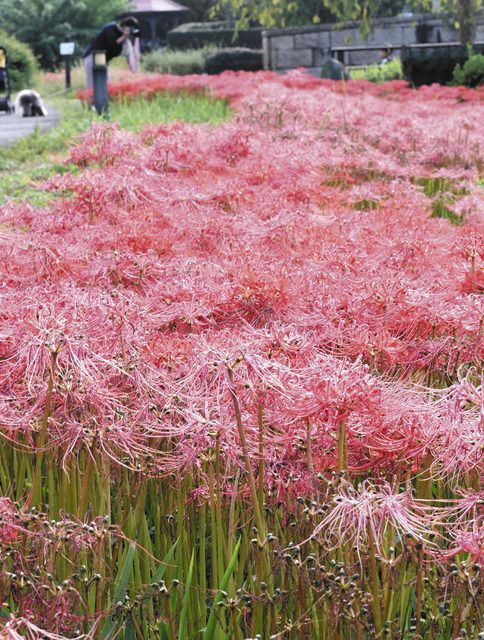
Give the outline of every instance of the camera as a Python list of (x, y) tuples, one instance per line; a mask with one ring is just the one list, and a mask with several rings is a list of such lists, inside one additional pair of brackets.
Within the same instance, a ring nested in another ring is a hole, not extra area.
[(130, 35), (134, 37), (138, 37), (140, 34), (140, 29), (137, 27), (131, 27), (130, 30)]

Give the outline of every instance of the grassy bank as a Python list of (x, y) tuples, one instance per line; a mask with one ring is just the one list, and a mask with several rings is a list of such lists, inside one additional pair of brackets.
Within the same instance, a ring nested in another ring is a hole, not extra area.
[[(11, 146), (0, 149), (0, 204), (10, 199), (26, 200), (32, 204), (41, 206), (52, 196), (38, 189), (39, 184), (54, 174), (75, 169), (66, 163), (68, 147), (73, 144), (80, 133), (89, 129), (93, 122), (103, 122), (101, 118), (90, 111), (71, 93), (57, 96), (48, 101), (61, 113), (61, 125), (47, 132), (37, 132)], [(132, 101), (113, 103), (111, 107), (111, 121), (120, 123), (120, 127), (139, 131), (144, 125), (181, 121), (215, 124), (229, 117), (230, 112), (226, 101), (216, 100), (204, 95), (165, 95), (156, 96), (150, 103), (138, 98)], [(63, 92), (60, 81), (43, 82), (40, 87), (45, 96)], [(77, 73), (75, 79), (77, 85), (81, 83)]]

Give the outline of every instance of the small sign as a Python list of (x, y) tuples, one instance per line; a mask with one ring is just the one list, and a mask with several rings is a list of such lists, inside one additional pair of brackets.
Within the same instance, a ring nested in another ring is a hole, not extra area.
[(74, 52), (75, 47), (75, 43), (73, 42), (62, 42), (64, 43), (60, 43), (60, 54), (63, 56), (69, 56), (73, 54)]

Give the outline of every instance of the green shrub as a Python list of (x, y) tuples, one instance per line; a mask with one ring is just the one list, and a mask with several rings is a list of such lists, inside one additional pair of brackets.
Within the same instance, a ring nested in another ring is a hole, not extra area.
[(219, 74), (226, 70), (239, 71), (257, 71), (263, 69), (263, 56), (262, 51), (253, 50), (245, 48), (226, 48), (215, 52), (208, 56), (206, 62), (206, 69), (208, 74)]
[(9, 76), (12, 93), (28, 87), (32, 86), (37, 65), (34, 55), (28, 46), (13, 36), (7, 35), (4, 31), (0, 31), (0, 46), (4, 47), (7, 52)]
[(383, 65), (373, 65), (367, 70), (366, 78), (372, 82), (385, 82), (400, 79), (403, 77), (402, 68), (400, 58), (396, 58)]
[(216, 47), (206, 47), (202, 49), (174, 50), (168, 49), (149, 52), (143, 56), (141, 64), (143, 70), (148, 72), (165, 73), (176, 75), (180, 75), (199, 74), (205, 72), (206, 57), (216, 51)]
[(484, 55), (480, 54), (472, 54), (463, 65), (457, 64), (454, 69), (453, 75), (454, 83), (459, 85), (463, 85), (474, 88), (484, 83)]
[[(453, 75), (456, 65), (464, 65), (469, 57), (468, 49), (464, 45), (447, 43), (445, 45), (441, 43), (435, 46), (427, 45), (408, 47), (402, 47), (401, 58), (404, 78), (415, 86), (435, 83), (446, 84), (452, 83)], [(474, 43), (473, 48), (476, 53), (484, 54), (484, 43)]]
[(372, 82), (379, 83), (398, 79), (402, 79), (403, 75), (400, 58), (396, 58), (383, 65), (374, 64), (364, 68), (353, 70), (349, 69), (351, 79), (366, 79)]

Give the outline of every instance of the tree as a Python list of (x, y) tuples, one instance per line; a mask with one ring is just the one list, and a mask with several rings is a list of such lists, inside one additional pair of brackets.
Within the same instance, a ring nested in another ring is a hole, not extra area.
[[(239, 27), (244, 27), (254, 21), (266, 27), (281, 27), (311, 21), (320, 22), (322, 9), (326, 10), (325, 18), (332, 17), (334, 21), (362, 20), (363, 31), (367, 30), (374, 18), (383, 15), (395, 15), (401, 10), (403, 3), (399, 0), (364, 0), (360, 2), (353, 0), (301, 0), (297, 1), (277, 0), (217, 0), (216, 7), (222, 9), (230, 7), (236, 15)], [(473, 41), (475, 18), (477, 12), (483, 5), (483, 0), (440, 0), (440, 5), (442, 12), (450, 16), (459, 32), (461, 41), (464, 45)], [(413, 3), (421, 9), (432, 11), (433, 7), (433, 0), (413, 0)]]
[(239, 27), (245, 27), (254, 22), (258, 23), (269, 28), (313, 23), (361, 19), (370, 14), (374, 17), (390, 15), (396, 15), (404, 5), (405, 0), (367, 0), (362, 4), (354, 0), (218, 0), (214, 5), (214, 11), (219, 11), (230, 8), (237, 17)]
[(302, 23), (312, 19), (316, 15), (312, 9), (317, 9), (322, 6), (320, 0), (308, 0), (304, 2), (281, 0), (217, 0), (212, 10), (212, 15), (217, 11), (227, 14), (231, 13), (237, 18), (237, 25), (241, 28), (246, 28), (252, 23), (257, 23), (269, 28), (287, 26), (301, 21), (297, 19), (303, 14)]
[(213, 0), (182, 0), (183, 5), (189, 8), (189, 11), (184, 14), (183, 19), (190, 22), (200, 22), (206, 20), (210, 17), (210, 11), (214, 3)]
[(468, 45), (473, 42), (475, 35), (475, 20), (477, 12), (483, 7), (483, 0), (441, 0), (441, 6), (443, 11), (453, 18), (454, 26), (458, 29), (460, 37), (461, 44)]
[(59, 43), (63, 41), (74, 41), (78, 45), (77, 50), (78, 55), (93, 36), (95, 31), (105, 22), (112, 20), (128, 8), (126, 0), (62, 0), (2, 0), (0, 4), (0, 22), (8, 33), (15, 34), (17, 38), (30, 46), (42, 68), (52, 70), (58, 68), (61, 61), (59, 53)]

